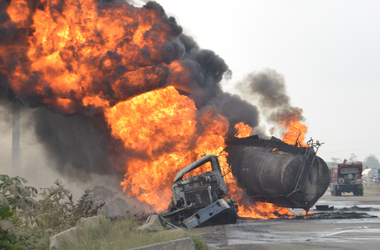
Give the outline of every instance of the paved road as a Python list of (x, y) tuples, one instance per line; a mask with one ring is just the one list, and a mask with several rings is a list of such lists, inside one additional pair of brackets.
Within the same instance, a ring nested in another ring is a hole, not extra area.
[[(239, 220), (239, 223), (232, 225), (223, 225), (196, 229), (198, 233), (202, 234), (211, 249), (236, 249), (240, 250), (247, 249), (313, 249), (380, 249), (380, 218), (363, 218), (359, 219), (325, 219), (305, 220), (295, 219), (289, 220), (283, 219), (262, 221), (256, 220), (249, 221), (245, 220)], [(318, 201), (317, 205), (328, 205), (333, 206), (338, 209), (345, 207), (349, 208), (353, 206), (364, 208), (372, 207), (371, 211), (365, 212), (372, 215), (376, 215), (380, 217), (380, 195), (374, 195), (354, 196), (350, 194), (344, 195), (340, 197), (334, 197), (327, 193)], [(299, 208), (291, 211), (297, 215), (303, 212)]]
[(317, 204), (327, 204), (331, 203), (332, 205), (336, 204), (348, 206), (353, 204), (354, 205), (380, 205), (380, 195), (370, 194), (365, 194), (362, 196), (354, 196), (350, 193), (343, 193), (342, 196), (331, 196), (329, 191), (328, 191), (318, 200)]

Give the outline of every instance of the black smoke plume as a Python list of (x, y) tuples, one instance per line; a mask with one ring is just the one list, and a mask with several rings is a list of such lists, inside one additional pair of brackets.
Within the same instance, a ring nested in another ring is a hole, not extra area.
[[(85, 59), (77, 55), (81, 52), (70, 45), (59, 54), (63, 62), (67, 62), (67, 71), (76, 71), (68, 62), (75, 59), (79, 64), (82, 60), (91, 60), (97, 65), (100, 76), (93, 76), (91, 82), (93, 86), (93, 93), (82, 92), (78, 93), (66, 93), (56, 96), (48, 82), (44, 82), (44, 72), (33, 70), (27, 54), (34, 33), (32, 15), (37, 10), (48, 11), (55, 21), (64, 12), (65, 0), (54, 2), (28, 1), (29, 12), (25, 14), (29, 17), (22, 25), (13, 22), (6, 10), (13, 0), (0, 0), (0, 101), (6, 106), (10, 101), (33, 109), (30, 124), (34, 128), (38, 139), (44, 144), (53, 165), (61, 174), (85, 180), (88, 173), (109, 174), (118, 172), (118, 165), (125, 160), (123, 144), (112, 136), (105, 122), (102, 108), (84, 105), (83, 98), (91, 94), (99, 96), (113, 105), (137, 95), (173, 84), (183, 94), (194, 100), (197, 108), (201, 112), (211, 107), (230, 121), (229, 137), (234, 135), (234, 124), (242, 121), (252, 127), (258, 126), (258, 109), (238, 96), (223, 92), (220, 82), (225, 74), (231, 73), (225, 61), (212, 51), (201, 49), (192, 38), (182, 33), (182, 29), (176, 22), (175, 18), (167, 16), (163, 8), (157, 2), (148, 2), (141, 9), (153, 10), (161, 17), (161, 21), (144, 34), (144, 39), (153, 42), (163, 26), (167, 32), (165, 43), (156, 45), (152, 48), (137, 48), (127, 43), (132, 40), (133, 33), (126, 31), (124, 41), (117, 46), (130, 46), (139, 56), (126, 66), (122, 62), (122, 56), (115, 49), (97, 57)], [(106, 0), (97, 0), (99, 11), (108, 10), (122, 6), (135, 16), (140, 10), (125, 2)], [(171, 71), (167, 65), (177, 60), (188, 69), (188, 75), (180, 82), (174, 81), (181, 78)], [(71, 99), (70, 112), (54, 103), (57, 98)], [(139, 72), (141, 82), (149, 83), (148, 87), (137, 86), (131, 79), (130, 74)], [(17, 78), (18, 89), (12, 87), (15, 80), (15, 70), (22, 67), (23, 78)], [(31, 91), (38, 84), (44, 86), (42, 92), (38, 93)], [(100, 46), (94, 41), (86, 41), (88, 46)], [(37, 51), (45, 53), (44, 48), (38, 44)], [(46, 99), (53, 100), (48, 106)], [(159, 79), (152, 83), (153, 76)], [(133, 28), (136, 23), (125, 28)], [(161, 53), (152, 53), (153, 49)], [(105, 65), (105, 61), (111, 62)]]
[(301, 112), (298, 116), (298, 121), (302, 121), (305, 119), (302, 115), (302, 109), (290, 105), (290, 98), (287, 94), (284, 77), (273, 69), (266, 69), (262, 71), (251, 73), (241, 82), (237, 85), (243, 95), (250, 99), (254, 99), (257, 101), (258, 105), (262, 112), (261, 114), (265, 117), (267, 121), (274, 124), (278, 124), (296, 111)]

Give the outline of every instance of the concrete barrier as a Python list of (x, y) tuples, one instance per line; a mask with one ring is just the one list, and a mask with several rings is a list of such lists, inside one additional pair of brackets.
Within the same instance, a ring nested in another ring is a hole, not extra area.
[(142, 231), (155, 231), (162, 230), (162, 228), (163, 228), (161, 223), (160, 216), (158, 215), (150, 215), (147, 219), (147, 221), (141, 226), (137, 228), (137, 230)]
[(143, 247), (131, 249), (132, 250), (195, 250), (195, 247), (193, 242), (191, 238), (182, 238), (184, 239), (180, 239), (167, 242), (159, 243)]
[(367, 194), (380, 194), (380, 186), (369, 186), (365, 185), (363, 188), (364, 195)]
[(50, 237), (50, 243), (49, 250), (56, 250), (60, 249), (63, 245), (64, 242), (71, 243), (77, 242), (78, 240), (78, 233), (80, 230), (78, 227), (74, 227), (55, 235)]
[(67, 230), (55, 235), (50, 237), (50, 241), (49, 250), (56, 250), (60, 249), (63, 245), (64, 242), (70, 243), (74, 243), (78, 241), (79, 239), (78, 233), (79, 234), (81, 230), (85, 229), (89, 229), (99, 227), (99, 219), (98, 215), (93, 217), (86, 218), (82, 218), (77, 222), (77, 227), (73, 227)]

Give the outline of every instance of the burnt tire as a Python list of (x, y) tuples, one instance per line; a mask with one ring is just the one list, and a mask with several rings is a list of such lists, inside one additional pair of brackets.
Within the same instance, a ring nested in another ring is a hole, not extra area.
[(233, 206), (232, 204), (231, 209), (228, 210), (228, 217), (226, 225), (227, 224), (235, 224), (237, 221), (238, 216), (237, 213), (237, 209), (236, 211), (234, 204)]
[(222, 213), (222, 215), (220, 219), (219, 218), (220, 224), (235, 224), (237, 221), (238, 216), (237, 213), (238, 212), (234, 204), (235, 203), (229, 203), (230, 209), (229, 209)]

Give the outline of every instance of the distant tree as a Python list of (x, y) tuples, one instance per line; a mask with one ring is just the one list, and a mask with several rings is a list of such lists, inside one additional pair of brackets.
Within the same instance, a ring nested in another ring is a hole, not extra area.
[(367, 156), (364, 161), (364, 164), (365, 168), (380, 168), (380, 164), (379, 161), (375, 155), (371, 154), (372, 155)]

